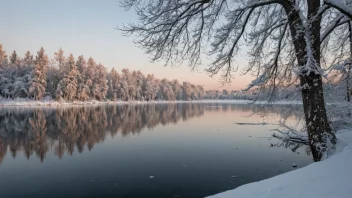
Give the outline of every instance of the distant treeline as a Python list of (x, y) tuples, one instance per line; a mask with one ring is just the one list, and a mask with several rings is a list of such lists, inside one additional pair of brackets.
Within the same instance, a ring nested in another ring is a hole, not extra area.
[[(28, 50), (22, 58), (14, 50), (9, 57), (0, 43), (0, 98), (12, 99), (17, 98), (27, 98), (36, 100), (40, 100), (45, 97), (58, 100), (73, 101), (103, 100), (139, 101), (162, 100), (170, 101), (177, 100), (199, 100), (204, 99), (229, 100), (301, 100), (299, 84), (288, 87), (276, 87), (269, 85), (262, 87), (253, 88), (247, 91), (209, 90), (205, 91), (202, 85), (195, 85), (188, 82), (179, 82), (178, 80), (158, 79), (151, 74), (146, 75), (138, 71), (132, 71), (128, 69), (123, 69), (119, 74), (114, 68), (109, 72), (102, 64), (98, 63), (91, 57), (87, 60), (81, 55), (77, 59), (71, 54), (67, 57), (64, 56), (64, 52), (61, 48), (55, 53), (52, 59), (47, 56), (43, 48), (40, 49), (35, 57)], [(346, 100), (346, 77), (337, 72), (331, 79), (324, 81), (325, 96), (327, 101)]]
[(87, 60), (81, 55), (77, 59), (71, 54), (67, 57), (64, 56), (64, 51), (61, 49), (56, 52), (53, 59), (49, 59), (45, 52), (44, 48), (40, 49), (35, 57), (28, 50), (22, 58), (15, 51), (8, 57), (0, 43), (0, 96), (7, 99), (20, 98), (28, 98), (36, 100), (40, 100), (46, 97), (58, 100), (73, 101), (77, 100), (81, 101), (92, 100), (121, 100), (126, 101), (137, 100), (196, 100), (203, 99), (204, 95), (204, 90), (202, 86), (184, 82), (180, 83), (178, 80), (158, 79), (151, 74), (146, 75), (138, 71), (131, 71), (128, 69), (123, 69), (119, 74), (114, 68), (109, 72), (102, 64), (98, 63), (91, 57)]

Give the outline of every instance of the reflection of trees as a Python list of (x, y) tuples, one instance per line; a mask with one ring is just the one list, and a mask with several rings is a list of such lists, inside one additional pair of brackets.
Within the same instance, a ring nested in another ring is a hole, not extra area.
[(49, 149), (54, 151), (60, 159), (66, 151), (71, 156), (76, 148), (79, 152), (83, 152), (86, 146), (90, 151), (96, 143), (103, 142), (107, 134), (113, 136), (119, 133), (123, 136), (140, 133), (142, 129), (146, 128), (150, 129), (160, 124), (165, 125), (194, 117), (202, 116), (204, 112), (204, 104), (193, 104), (188, 103), (180, 104), (151, 104), (129, 105), (112, 105), (92, 107), (81, 107), (50, 109), (2, 109), (0, 112), (0, 164), (7, 151), (11, 152), (12, 156), (16, 157), (18, 151), (23, 151), (27, 159), (35, 153), (42, 161)]
[[(71, 155), (76, 150), (81, 153), (86, 149), (91, 150), (96, 143), (103, 142), (108, 134), (112, 136), (119, 134), (123, 136), (131, 135), (140, 133), (144, 128), (151, 129), (159, 124), (165, 125), (187, 120), (193, 117), (198, 117), (203, 115), (204, 111), (231, 111), (248, 112), (248, 116), (262, 107), (257, 106), (226, 104), (220, 104), (214, 103), (210, 104), (198, 103), (169, 103), (165, 104), (149, 104), (127, 105), (112, 105), (89, 107), (84, 106), (78, 107), (51, 109), (42, 108), (28, 109), (18, 108), (0, 109), (0, 164), (7, 151), (15, 158), (18, 151), (23, 151), (27, 159), (34, 154), (43, 161), (46, 153), (51, 149), (60, 159), (66, 153)], [(287, 107), (279, 106), (265, 110), (265, 113), (279, 114), (283, 117), (293, 115), (286, 112)]]

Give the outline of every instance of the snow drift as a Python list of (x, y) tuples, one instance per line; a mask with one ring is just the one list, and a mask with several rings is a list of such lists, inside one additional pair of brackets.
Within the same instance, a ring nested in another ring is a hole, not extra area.
[(352, 159), (352, 131), (344, 131), (340, 131), (337, 135), (338, 140), (337, 149), (334, 155), (323, 161), (314, 163), (303, 168), (299, 169), (271, 178), (265, 180), (244, 185), (232, 190), (208, 197), (209, 198), (308, 198), (352, 198), (352, 173), (351, 169)]

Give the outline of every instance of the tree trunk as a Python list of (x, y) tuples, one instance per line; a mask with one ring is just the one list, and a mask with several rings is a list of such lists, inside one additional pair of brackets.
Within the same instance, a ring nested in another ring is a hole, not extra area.
[(300, 80), (301, 86), (305, 87), (302, 91), (302, 95), (304, 112), (306, 125), (307, 130), (309, 139), (310, 146), (314, 161), (320, 161), (322, 158), (325, 152), (327, 152), (333, 147), (336, 142), (336, 138), (331, 129), (327, 117), (323, 93), (322, 79), (320, 75), (314, 75), (316, 74), (306, 77), (301, 77)]
[[(309, 143), (314, 161), (320, 161), (325, 153), (329, 152), (330, 149), (333, 149), (336, 142), (336, 138), (330, 127), (326, 112), (324, 99), (322, 78), (318, 71), (320, 68), (320, 33), (321, 19), (320, 15), (317, 15), (320, 7), (320, 0), (307, 0), (308, 10), (308, 20), (311, 24), (308, 26), (304, 26), (299, 14), (295, 9), (294, 1), (285, 1), (284, 5), (288, 18), (291, 34), (295, 48), (298, 65), (298, 67), (303, 67), (300, 74), (300, 84), (302, 88), (302, 96), (306, 127), (309, 139)], [(314, 66), (316, 71), (303, 70), (307, 65), (307, 58), (309, 54), (311, 58), (313, 58), (315, 63)], [(310, 47), (310, 51), (306, 50)]]
[(350, 89), (349, 84), (351, 68), (352, 60), (352, 31), (351, 22), (348, 23), (349, 27), (349, 36), (350, 52), (350, 56), (349, 60), (347, 67), (347, 72), (346, 83), (346, 87), (347, 101), (350, 102)]
[(350, 92), (349, 81), (350, 77), (351, 63), (348, 63), (347, 68), (346, 84), (346, 90), (347, 102), (350, 102)]

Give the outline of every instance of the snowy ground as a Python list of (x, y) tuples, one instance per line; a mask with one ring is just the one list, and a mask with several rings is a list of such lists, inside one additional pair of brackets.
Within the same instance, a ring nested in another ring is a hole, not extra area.
[[(0, 98), (0, 106), (51, 106), (55, 107), (56, 106), (79, 105), (90, 105), (113, 104), (132, 104), (155, 103), (207, 103), (211, 103), (244, 104), (251, 104), (254, 102), (250, 100), (204, 100), (184, 101), (131, 101), (127, 102), (123, 101), (88, 101), (82, 102), (84, 101), (66, 102), (60, 102), (50, 99), (45, 99), (38, 101), (27, 99), (20, 98), (16, 99), (8, 99)], [(302, 104), (301, 102), (295, 101), (276, 101), (276, 102), (272, 104), (283, 104), (281, 105), (290, 104)], [(267, 102), (263, 101), (257, 101), (256, 104), (267, 104)]]
[(340, 131), (337, 136), (338, 140), (337, 149), (334, 155), (321, 162), (314, 163), (303, 168), (299, 169), (271, 178), (265, 180), (244, 185), (232, 190), (221, 193), (213, 196), (209, 196), (208, 198), (352, 198), (352, 131), (344, 130), (346, 131)]

